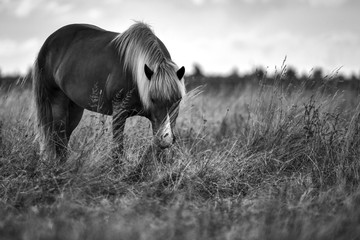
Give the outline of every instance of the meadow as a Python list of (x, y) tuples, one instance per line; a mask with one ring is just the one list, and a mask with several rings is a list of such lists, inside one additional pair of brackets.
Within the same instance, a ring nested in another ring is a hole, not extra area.
[(13, 90), (0, 93), (0, 239), (185, 239), (347, 239), (360, 239), (360, 99), (356, 91), (345, 90), (325, 91), (325, 85), (312, 90), (299, 83), (296, 87), (282, 86), (284, 71), (279, 72), (273, 84), (259, 83), (258, 87), (248, 86), (233, 88), (220, 87), (216, 89), (194, 88), (182, 102), (176, 130), (178, 140), (172, 148), (163, 152), (160, 156), (154, 154), (150, 124), (146, 119), (135, 117), (128, 120), (125, 132), (125, 153), (120, 162), (113, 161), (112, 152), (110, 117), (87, 112), (71, 140), (69, 149), (70, 155), (66, 163), (42, 159), (39, 155), (39, 147), (35, 139), (31, 90)]

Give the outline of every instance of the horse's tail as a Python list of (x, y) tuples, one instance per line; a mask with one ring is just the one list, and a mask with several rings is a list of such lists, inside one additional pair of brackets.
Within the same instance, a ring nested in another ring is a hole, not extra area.
[(33, 93), (36, 113), (35, 130), (37, 133), (37, 138), (40, 142), (40, 148), (41, 152), (51, 145), (50, 141), (50, 137), (52, 133), (53, 128), (52, 121), (53, 119), (51, 105), (47, 88), (46, 87), (47, 82), (46, 80), (44, 68), (45, 62), (43, 57), (40, 50), (40, 52), (34, 64), (32, 75), (33, 83)]

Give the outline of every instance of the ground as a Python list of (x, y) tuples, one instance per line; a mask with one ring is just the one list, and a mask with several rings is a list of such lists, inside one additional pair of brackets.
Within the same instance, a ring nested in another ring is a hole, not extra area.
[(0, 239), (278, 239), (360, 239), (360, 193), (359, 189), (360, 129), (360, 107), (357, 92), (328, 92), (323, 89), (307, 90), (301, 86), (291, 90), (283, 88), (279, 82), (272, 86), (262, 85), (256, 88), (191, 91), (182, 103), (176, 131), (179, 139), (175, 145), (158, 156), (152, 150), (150, 123), (146, 119), (132, 118), (127, 121), (125, 153), (120, 164), (113, 160), (110, 117), (88, 112), (72, 137), (69, 148), (70, 156), (65, 164), (42, 159), (39, 154), (39, 147), (35, 138), (31, 90), (3, 92), (0, 101)]

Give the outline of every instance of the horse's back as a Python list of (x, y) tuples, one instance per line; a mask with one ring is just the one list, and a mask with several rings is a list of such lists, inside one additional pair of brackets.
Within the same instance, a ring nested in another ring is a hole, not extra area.
[(94, 25), (88, 24), (70, 24), (60, 28), (53, 33), (47, 38), (46, 42), (51, 41), (57, 39), (63, 39), (68, 40), (74, 37), (79, 34), (83, 34), (84, 36), (88, 35), (89, 36), (104, 33), (109, 31), (107, 31)]
[(70, 24), (62, 27), (53, 33), (48, 37), (43, 46), (48, 50), (44, 54), (50, 51), (65, 51), (72, 47), (72, 45), (76, 44), (80, 42), (90, 45), (91, 44), (97, 43), (98, 46), (102, 47), (114, 38), (118, 33), (110, 32), (96, 26), (87, 24)]
[[(106, 50), (109, 44), (118, 33), (110, 32), (93, 25), (85, 24), (71, 24), (60, 28), (49, 36), (44, 43), (39, 53), (38, 57), (43, 63), (45, 69), (52, 70), (57, 69), (62, 62), (76, 59), (83, 60), (90, 54)], [(51, 72), (47, 73), (51, 75)]]
[(58, 32), (62, 32), (62, 31), (66, 32), (69, 31), (69, 32), (73, 31), (88, 30), (92, 30), (105, 31), (107, 31), (97, 26), (89, 24), (84, 24), (76, 23), (74, 24), (69, 24), (64, 26), (60, 28), (56, 31), (54, 33)]
[[(90, 93), (96, 84), (101, 89), (105, 87), (106, 81), (109, 74), (113, 72), (119, 60), (117, 53), (111, 43), (118, 33), (108, 31), (92, 25), (84, 24), (70, 24), (59, 29), (49, 36), (43, 45), (38, 56), (38, 61), (46, 76), (47, 85), (54, 89), (59, 89), (67, 95), (72, 100), (80, 106), (85, 108), (89, 108), (88, 103)], [(107, 109), (106, 112), (111, 111)]]

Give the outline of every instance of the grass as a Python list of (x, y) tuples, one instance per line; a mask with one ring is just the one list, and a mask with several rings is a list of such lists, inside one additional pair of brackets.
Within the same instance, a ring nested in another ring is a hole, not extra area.
[[(151, 131), (147, 119), (133, 118), (126, 123), (126, 151), (119, 167), (111, 157), (111, 126), (109, 117), (87, 112), (71, 140), (69, 160), (64, 164), (41, 159), (33, 128), (30, 91), (3, 93), (0, 102), (0, 239), (360, 239), (360, 191), (359, 187), (360, 131), (360, 114), (359, 97), (351, 92), (329, 94), (321, 89), (310, 92), (301, 87), (294, 89), (283, 89), (280, 77), (276, 86), (263, 85), (257, 89), (209, 91), (189, 99), (183, 106), (177, 125), (178, 143), (158, 156), (151, 151)], [(140, 168), (143, 178), (139, 179), (132, 177)]]

